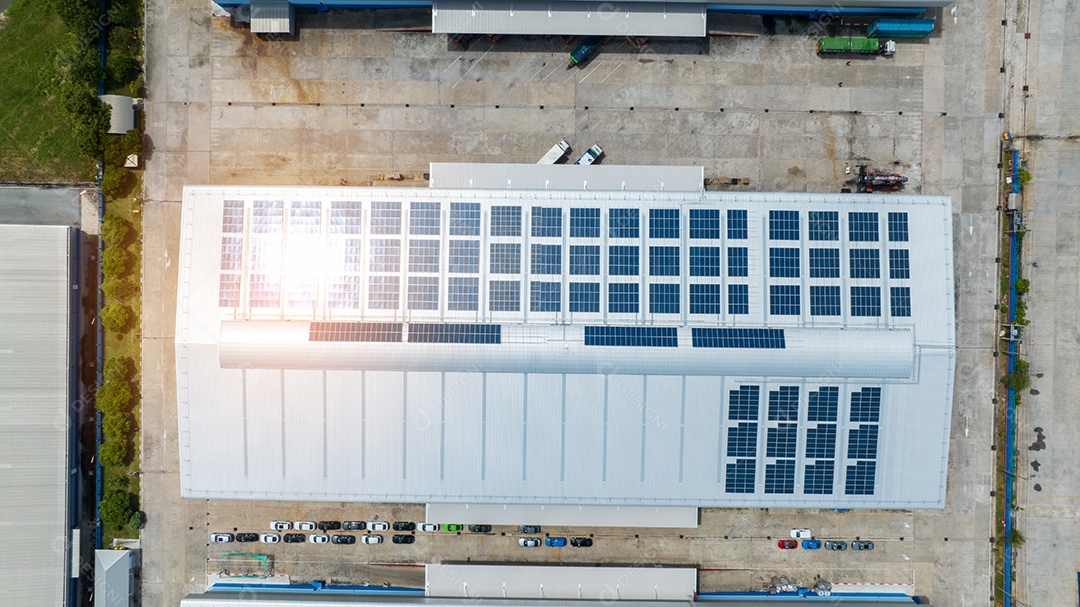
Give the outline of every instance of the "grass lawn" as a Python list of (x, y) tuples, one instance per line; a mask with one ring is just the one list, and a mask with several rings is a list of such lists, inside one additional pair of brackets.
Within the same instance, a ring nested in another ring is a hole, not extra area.
[(47, 89), (53, 85), (55, 52), (69, 36), (57, 15), (41, 0), (15, 0), (6, 12), (9, 22), (0, 32), (0, 121), (0, 171), (0, 181), (69, 182), (90, 182), (94, 176), (94, 161), (84, 156), (74, 147), (69, 131), (67, 119), (56, 100), (49, 97)]
[[(134, 320), (130, 329), (124, 334), (105, 331), (104, 344), (105, 361), (115, 357), (130, 357), (135, 363), (136, 375), (133, 379), (133, 403), (134, 427), (140, 427), (140, 398), (137, 387), (141, 380), (141, 356), (140, 341), (136, 336), (141, 330), (141, 293), (137, 293), (126, 304), (131, 309)], [(126, 249), (133, 254), (135, 260), (130, 275), (137, 283), (141, 276), (141, 215), (131, 212), (141, 207), (132, 197), (141, 197), (142, 181), (142, 171), (134, 171), (130, 190), (123, 195), (106, 202), (106, 215), (114, 215), (129, 221), (133, 228), (124, 243)], [(119, 483), (121, 488), (134, 494), (138, 501), (139, 489), (139, 478), (128, 474), (140, 470), (139, 433), (133, 432), (133, 458), (126, 467), (104, 467), (104, 484), (106, 490), (113, 488), (113, 483)], [(103, 545), (108, 546), (114, 537), (138, 538), (139, 531), (130, 525), (121, 527), (111, 524), (104, 524)]]

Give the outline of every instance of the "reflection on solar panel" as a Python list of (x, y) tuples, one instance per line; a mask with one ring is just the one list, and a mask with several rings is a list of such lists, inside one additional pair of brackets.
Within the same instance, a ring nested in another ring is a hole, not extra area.
[(490, 243), (490, 250), (489, 272), (492, 274), (516, 274), (520, 273), (520, 244), (516, 243)]
[(725, 493), (740, 494), (754, 493), (755, 485), (755, 460), (751, 459), (741, 459), (726, 465)]
[(877, 454), (877, 446), (879, 425), (862, 424), (857, 428), (849, 429), (848, 448), (847, 455), (848, 459), (875, 459)]
[(876, 317), (881, 315), (881, 298), (880, 287), (875, 286), (873, 287), (851, 287), (851, 315), (857, 317)]
[(530, 311), (535, 312), (559, 312), (561, 308), (561, 282), (546, 282), (532, 281), (530, 284)]
[(795, 470), (796, 464), (795, 460), (778, 460), (774, 463), (766, 465), (764, 493), (769, 494), (794, 494)]
[(770, 265), (770, 277), (782, 277), (795, 278), (799, 277), (800, 255), (800, 249), (796, 248), (784, 248), (770, 247), (769, 251)]
[(782, 349), (786, 347), (784, 329), (728, 328), (692, 328), (692, 347), (713, 348), (751, 348)]
[(749, 314), (749, 289), (748, 285), (742, 284), (728, 284), (728, 296), (729, 300), (728, 313), (734, 315), (744, 314)]
[(399, 276), (369, 276), (368, 301), (368, 306), (373, 309), (397, 309), (399, 306)]
[(361, 272), (361, 239), (357, 238), (348, 238), (343, 240), (341, 249), (341, 253), (343, 260), (343, 271), (357, 273)]
[(501, 344), (501, 325), (493, 324), (437, 323), (409, 323), (408, 328), (408, 343), (465, 344)]
[(677, 276), (680, 274), (679, 261), (679, 247), (661, 247), (653, 246), (649, 248), (650, 276)]
[(609, 246), (609, 275), (616, 276), (636, 276), (639, 272), (639, 247), (635, 246)]
[(875, 249), (849, 249), (850, 267), (850, 278), (880, 278), (879, 250)]
[(799, 395), (799, 386), (782, 386), (777, 389), (769, 392), (768, 418), (771, 421), (798, 421)]
[(806, 432), (806, 443), (805, 456), (809, 458), (822, 459), (835, 457), (835, 448), (837, 427), (836, 424), (820, 424), (815, 427), (808, 428)]
[(252, 227), (251, 231), (254, 233), (269, 233), (280, 234), (282, 231), (284, 218), (283, 217), (284, 203), (281, 201), (255, 201), (253, 205), (252, 222)]
[(873, 495), (876, 473), (876, 462), (872, 461), (860, 461), (846, 467), (845, 494), (850, 495)]
[(649, 309), (650, 313), (676, 314), (680, 313), (680, 285), (676, 283), (651, 283), (649, 286), (649, 301), (650, 305)]
[(310, 322), (309, 327), (309, 335), (308, 340), (312, 342), (368, 342), (389, 343), (402, 341), (402, 323), (384, 322)]
[(222, 231), (225, 233), (243, 233), (244, 201), (240, 200), (225, 200), (223, 203), (223, 210)]
[(232, 270), (237, 271), (241, 270), (242, 266), (243, 249), (243, 240), (242, 236), (223, 235), (221, 247), (221, 262), (220, 269), (224, 271)]
[(690, 209), (690, 239), (719, 239), (721, 234), (720, 209)]
[(287, 276), (287, 287), (286, 292), (287, 306), (291, 308), (314, 308), (316, 304), (316, 292), (318, 288), (318, 277), (311, 275)]
[(810, 285), (810, 314), (813, 316), (839, 316), (841, 313), (841, 301), (840, 286), (836, 285), (827, 285), (823, 286), (815, 285)]
[(409, 276), (407, 286), (407, 306), (409, 310), (437, 310), (439, 302), (439, 277), (435, 276)]
[(824, 460), (805, 465), (804, 494), (815, 495), (830, 495), (833, 493), (835, 461), (831, 460)]
[(440, 235), (441, 211), (441, 203), (437, 202), (412, 202), (410, 206), (409, 223), (409, 233), (412, 235)]
[(600, 273), (600, 249), (599, 245), (571, 245), (569, 256), (569, 269), (571, 275), (587, 275), (598, 276)]
[(909, 251), (906, 249), (889, 249), (889, 274), (890, 279), (910, 279), (910, 268)]
[(911, 304), (911, 296), (909, 287), (890, 287), (891, 307), (891, 315), (895, 317), (909, 317), (912, 315)]
[(839, 278), (840, 272), (839, 249), (822, 249), (812, 248), (809, 250), (810, 278)]
[(690, 314), (696, 314), (719, 315), (722, 313), (722, 285), (718, 284), (689, 284), (690, 296)]
[(800, 314), (800, 289), (799, 285), (770, 285), (770, 314), (775, 315), (794, 315), (796, 316)]
[(609, 283), (609, 313), (638, 313), (639, 309), (639, 285), (635, 283)]
[(758, 419), (760, 387), (756, 385), (742, 385), (738, 389), (729, 391), (729, 401), (728, 420), (739, 420), (753, 421)]
[(677, 347), (678, 343), (676, 327), (637, 327), (615, 326), (585, 326), (585, 346), (635, 346), (658, 347)]
[(496, 281), (494, 280), (489, 282), (489, 309), (492, 311), (516, 312), (520, 310), (520, 281)]
[(449, 231), (451, 236), (480, 236), (481, 218), (480, 203), (451, 203), (450, 208), (450, 222)]
[(656, 238), (679, 238), (679, 209), (649, 209), (649, 236), (651, 239)]
[(480, 242), (477, 240), (449, 240), (449, 250), (448, 271), (452, 273), (467, 273), (474, 274), (479, 272), (480, 266)]
[(371, 202), (371, 224), (369, 230), (371, 234), (399, 235), (401, 231), (401, 206), (399, 202), (383, 201)]
[(321, 202), (317, 201), (293, 201), (290, 206), (289, 219), (289, 234), (318, 234), (321, 230)]
[(769, 238), (772, 240), (799, 240), (799, 215), (798, 211), (777, 210), (769, 210)]
[(582, 283), (570, 282), (569, 303), (569, 312), (599, 313), (600, 309), (600, 283)]
[(908, 219), (908, 214), (905, 212), (890, 212), (888, 215), (888, 237), (891, 242), (906, 242), (909, 240)]
[(593, 238), (599, 238), (600, 234), (600, 208), (571, 208), (570, 217), (570, 237)]
[(835, 241), (839, 240), (839, 213), (835, 211), (810, 211), (808, 214), (808, 232), (809, 240), (814, 241)]
[(849, 224), (849, 240), (853, 242), (877, 242), (879, 238), (878, 217), (878, 213), (874, 212), (849, 212), (848, 216)]
[(748, 423), (744, 422), (728, 428), (727, 435), (727, 457), (756, 457), (757, 428), (758, 424), (753, 422)]
[(327, 304), (330, 309), (355, 309), (359, 308), (360, 298), (360, 276), (340, 276), (329, 282), (328, 288), (327, 299)]
[(241, 276), (238, 274), (221, 274), (219, 285), (219, 307), (236, 307), (240, 305), (240, 294)]
[(808, 397), (808, 421), (816, 421), (833, 422), (837, 421), (839, 393), (839, 388), (834, 386), (824, 386), (815, 391), (810, 391)]
[(531, 246), (531, 272), (534, 274), (543, 274), (562, 275), (561, 256), (561, 245), (538, 244), (534, 243)]
[(400, 241), (396, 239), (374, 239), (370, 241), (370, 270), (373, 272), (381, 272), (396, 273), (400, 271)]
[(330, 234), (361, 234), (361, 215), (362, 203), (358, 201), (331, 201), (330, 220)]
[(748, 248), (744, 247), (728, 247), (728, 277), (744, 277), (748, 276)]
[(767, 428), (766, 449), (766, 456), (778, 458), (795, 458), (797, 454), (798, 424), (792, 423), (782, 423), (775, 427)]
[(867, 387), (852, 393), (851, 398), (851, 409), (850, 422), (878, 422), (880, 413), (881, 387)]
[(690, 276), (712, 276), (716, 277), (721, 276), (722, 271), (721, 266), (721, 247), (689, 247), (690, 271)]
[(562, 209), (557, 207), (542, 207), (534, 206), (532, 209), (532, 224), (531, 235), (534, 237), (561, 237), (562, 233)]
[(491, 236), (502, 236), (521, 237), (521, 206), (491, 206)]
[(280, 274), (250, 274), (249, 279), (248, 302), (251, 307), (256, 308), (275, 308), (280, 306)]
[(448, 300), (447, 309), (453, 311), (474, 311), (478, 310), (478, 303), (479, 279), (475, 277), (448, 277)]
[(728, 239), (748, 239), (748, 214), (747, 210), (739, 209), (731, 209), (727, 211), (727, 219), (728, 223), (727, 234)]
[(609, 238), (639, 238), (640, 232), (640, 227), (639, 210), (635, 208), (629, 209), (612, 208), (609, 212)]

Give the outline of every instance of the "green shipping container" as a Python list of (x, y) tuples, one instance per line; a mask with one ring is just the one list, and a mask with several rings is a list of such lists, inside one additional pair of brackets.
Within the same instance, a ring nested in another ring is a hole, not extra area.
[(818, 54), (843, 54), (847, 53), (858, 54), (876, 54), (879, 49), (879, 40), (875, 38), (821, 38), (818, 43)]

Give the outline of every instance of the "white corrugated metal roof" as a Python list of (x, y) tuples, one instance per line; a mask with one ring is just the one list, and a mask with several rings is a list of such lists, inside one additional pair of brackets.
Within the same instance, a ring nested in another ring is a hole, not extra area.
[(293, 34), (294, 22), (293, 7), (288, 0), (251, 0), (250, 7), (250, 24), (252, 33), (269, 34)]
[(680, 2), (588, 2), (572, 0), (539, 1), (535, 0), (433, 0), (433, 33), (468, 34), (531, 34), (562, 35), (702, 37), (706, 34), (705, 4)]
[(110, 125), (108, 132), (111, 134), (125, 134), (130, 130), (135, 129), (134, 106), (134, 101), (132, 97), (117, 95), (100, 95), (101, 101), (109, 105), (111, 110)]
[(134, 589), (133, 585), (132, 570), (133, 564), (132, 557), (133, 553), (129, 550), (100, 550), (95, 550), (94, 586), (94, 607), (129, 607), (132, 603)]
[(0, 595), (6, 605), (64, 605), (70, 570), (67, 515), (69, 435), (68, 431), (70, 320), (70, 307), (73, 293), (69, 278), (71, 227), (0, 225), (0, 342), (0, 544), (6, 553), (0, 561)]
[(698, 524), (698, 509), (694, 507), (589, 506), (568, 506), (513, 504), (436, 504), (426, 504), (425, 521), (435, 523), (511, 525), (527, 524), (560, 526), (599, 527), (646, 527), (669, 528), (696, 528)]
[(697, 572), (696, 568), (649, 567), (596, 567), (513, 565), (429, 564), (425, 566), (425, 591), (431, 596), (456, 597), (583, 600), (611, 602), (627, 600), (660, 601), (687, 601), (693, 599), (697, 589)]
[(558, 164), (554, 165), (495, 163), (430, 163), (430, 184), (432, 188), (475, 189), (638, 191), (666, 191), (699, 192), (703, 190), (704, 178), (703, 167), (681, 166), (643, 166)]
[[(947, 197), (861, 195), (253, 187), (204, 186), (185, 188), (176, 346), (183, 494), (188, 497), (475, 503), (922, 508), (943, 506), (954, 362), (951, 203)], [(424, 337), (450, 323), (499, 331), (495, 342), (438, 343)], [(593, 345), (585, 340), (607, 327), (660, 334), (620, 346)], [(373, 322), (387, 323), (377, 342), (341, 333), (371, 329)], [(832, 393), (832, 413), (808, 413), (809, 402)], [(752, 418), (740, 408), (749, 390), (755, 395)]]

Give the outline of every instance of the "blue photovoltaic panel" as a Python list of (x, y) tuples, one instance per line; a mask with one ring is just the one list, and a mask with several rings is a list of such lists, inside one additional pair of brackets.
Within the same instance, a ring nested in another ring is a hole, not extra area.
[(797, 285), (770, 285), (770, 314), (775, 315), (800, 315), (800, 287)]
[(368, 290), (368, 306), (373, 309), (399, 309), (399, 276), (370, 276)]
[(798, 421), (799, 397), (799, 386), (782, 386), (777, 389), (769, 392), (768, 417), (769, 421)]
[(598, 276), (600, 273), (600, 249), (599, 245), (571, 245), (569, 256), (569, 269), (571, 275), (583, 275)]
[(440, 231), (441, 217), (441, 203), (437, 202), (413, 202), (410, 207), (409, 228), (410, 235), (439, 235)]
[(272, 233), (279, 234), (283, 231), (284, 211), (284, 203), (281, 201), (255, 201), (253, 205), (251, 232), (256, 233)]
[(748, 276), (748, 249), (745, 247), (728, 247), (728, 277), (744, 277)]
[(876, 462), (872, 461), (860, 461), (846, 467), (845, 492), (846, 495), (873, 495), (876, 475)]
[(721, 218), (719, 209), (690, 209), (690, 239), (719, 239), (721, 236)]
[(879, 251), (876, 249), (849, 249), (850, 269), (850, 278), (880, 278), (880, 264)]
[(362, 271), (361, 266), (362, 242), (360, 238), (348, 238), (344, 240), (342, 254), (343, 252), (343, 271), (348, 272), (358, 273)]
[(799, 215), (798, 211), (779, 210), (769, 210), (769, 238), (772, 240), (799, 240)]
[(448, 277), (448, 296), (447, 309), (451, 311), (477, 311), (479, 306), (479, 278), (475, 277)]
[(797, 457), (798, 424), (790, 423), (782, 423), (775, 427), (767, 428), (766, 449), (766, 456), (776, 458), (793, 458)]
[(774, 463), (766, 465), (765, 481), (765, 485), (764, 489), (766, 494), (793, 494), (794, 492), (796, 462), (793, 460), (778, 460)]
[(610, 283), (608, 288), (609, 290), (609, 313), (638, 313), (639, 309), (639, 285), (635, 283)]
[(241, 270), (242, 266), (243, 246), (243, 237), (239, 235), (234, 236), (230, 235), (223, 235), (222, 238), (221, 248), (220, 269), (224, 271), (234, 270), (236, 271)]
[(810, 278), (839, 278), (840, 274), (840, 270), (839, 249), (823, 249), (811, 248), (809, 250)]
[(824, 386), (815, 391), (810, 391), (808, 395), (808, 413), (807, 420), (813, 422), (837, 422), (838, 414), (839, 388), (834, 386)]
[(481, 216), (480, 203), (465, 202), (461, 203), (451, 203), (450, 208), (450, 220), (449, 231), (451, 236), (480, 236), (481, 228)]
[(906, 249), (889, 249), (889, 269), (890, 279), (910, 279), (910, 268), (909, 251)]
[(399, 202), (381, 201), (372, 202), (370, 233), (384, 235), (398, 235), (401, 231), (401, 208)]
[(816, 461), (812, 464), (805, 465), (804, 494), (813, 495), (829, 495), (833, 494), (835, 461), (831, 460), (826, 460), (822, 461)]
[(881, 388), (877, 387), (868, 387), (851, 393), (851, 403), (850, 422), (878, 422), (880, 414)]
[(680, 285), (668, 283), (651, 283), (649, 286), (649, 312), (655, 314), (676, 314), (680, 313)]
[(734, 315), (744, 315), (749, 314), (749, 298), (748, 285), (744, 284), (728, 284), (728, 313)]
[(439, 277), (435, 276), (409, 276), (407, 286), (407, 308), (410, 310), (437, 310), (439, 302)]
[(635, 276), (639, 274), (639, 247), (635, 246), (609, 246), (609, 267), (608, 274), (612, 276)]
[(722, 275), (721, 258), (721, 247), (689, 247), (690, 271), (690, 276), (710, 276), (717, 277)]
[(358, 309), (360, 305), (360, 276), (339, 276), (328, 282), (327, 301), (327, 306), (331, 309)]
[(240, 298), (241, 276), (238, 274), (221, 274), (219, 284), (219, 307), (238, 307), (240, 304)]
[(756, 464), (754, 459), (741, 459), (726, 465), (725, 484), (725, 492), (732, 494), (749, 494), (754, 493), (755, 487), (755, 470)]
[(810, 211), (808, 214), (808, 236), (810, 241), (839, 241), (839, 213), (835, 211)]
[(626, 209), (612, 208), (609, 212), (609, 238), (639, 238), (640, 234), (640, 227), (639, 210), (635, 208)]
[(479, 273), (480, 263), (480, 241), (476, 240), (449, 240), (449, 256), (448, 271), (452, 273)]
[(786, 347), (784, 329), (734, 328), (692, 328), (692, 347), (715, 348), (747, 348), (770, 349), (782, 349)]
[(409, 323), (408, 328), (408, 343), (462, 344), (501, 344), (501, 326), (496, 324), (432, 323)]
[(680, 247), (666, 247), (650, 246), (649, 252), (650, 276), (680, 276), (679, 259)]
[(520, 243), (490, 243), (490, 249), (489, 272), (492, 274), (516, 274), (520, 273)]
[(649, 214), (649, 238), (679, 238), (679, 209), (650, 209)]
[(520, 311), (520, 281), (502, 281), (492, 280), (489, 284), (489, 295), (488, 306), (491, 311), (512, 312), (516, 312)]
[(223, 204), (223, 210), (222, 229), (223, 233), (243, 233), (244, 206), (244, 202), (240, 200), (226, 200)]
[(598, 313), (600, 310), (600, 283), (580, 283), (570, 282), (569, 301), (569, 311), (572, 313), (576, 312), (587, 313)]
[(521, 206), (493, 206), (491, 209), (491, 236), (508, 236), (517, 237), (521, 236)]
[(309, 327), (309, 333), (308, 342), (355, 342), (378, 343), (393, 343), (402, 341), (402, 323), (386, 322), (310, 322)]
[(759, 405), (760, 387), (756, 385), (742, 385), (737, 389), (729, 391), (729, 400), (728, 419), (734, 421), (754, 421), (758, 420), (759, 412)]
[(890, 287), (890, 293), (891, 315), (894, 317), (909, 317), (912, 315), (911, 308), (911, 296), (909, 287)]
[(440, 240), (409, 240), (409, 265), (408, 270), (412, 273), (432, 273), (439, 272), (439, 262)]
[(570, 236), (574, 238), (599, 238), (600, 234), (600, 208), (570, 208)]
[(321, 230), (321, 202), (315, 201), (294, 201), (290, 204), (289, 217), (289, 234), (318, 234)]
[(800, 261), (800, 249), (796, 248), (786, 248), (770, 247), (769, 251), (770, 267), (770, 277), (780, 277), (795, 278), (799, 277)]
[(849, 429), (848, 447), (847, 454), (848, 459), (876, 459), (879, 426), (875, 425), (863, 424), (856, 428)]
[(836, 424), (820, 424), (815, 427), (811, 427), (807, 429), (806, 434), (807, 439), (805, 453), (806, 458), (811, 459), (825, 459), (835, 457), (835, 449), (837, 428)]
[(811, 316), (841, 316), (841, 299), (840, 286), (836, 285), (810, 285), (810, 312)]
[(727, 235), (728, 239), (739, 239), (743, 240), (748, 239), (748, 212), (744, 209), (731, 209), (727, 211)]
[(880, 287), (851, 287), (851, 315), (854, 317), (876, 317), (881, 316), (881, 294)]
[(561, 256), (561, 245), (556, 244), (552, 245), (532, 243), (531, 248), (531, 274), (543, 274), (562, 275)]
[(905, 212), (890, 212), (888, 215), (888, 235), (889, 241), (896, 242), (906, 242), (909, 240), (908, 219), (908, 214)]
[(758, 424), (753, 422), (747, 423), (740, 423), (735, 426), (729, 427), (727, 431), (727, 448), (726, 452), (728, 457), (756, 457), (757, 428)]
[(878, 213), (874, 212), (849, 212), (849, 240), (853, 242), (875, 242), (879, 241)]
[(362, 231), (361, 217), (362, 209), (362, 203), (358, 201), (331, 201), (330, 220), (330, 234), (360, 234)]
[(559, 312), (561, 309), (561, 282), (550, 282), (532, 281), (530, 284), (530, 311), (535, 312)]
[(585, 326), (585, 346), (634, 346), (657, 347), (678, 347), (677, 328), (673, 327), (638, 327), (616, 326)]
[(396, 273), (400, 271), (400, 260), (401, 256), (400, 245), (400, 241), (396, 239), (374, 239), (370, 241), (370, 271), (375, 272), (381, 272)]
[(562, 209), (557, 207), (542, 207), (534, 206), (532, 209), (532, 222), (531, 235), (534, 237), (561, 237), (562, 233)]
[(689, 294), (690, 314), (696, 314), (719, 315), (722, 313), (722, 285), (718, 284), (689, 284)]

